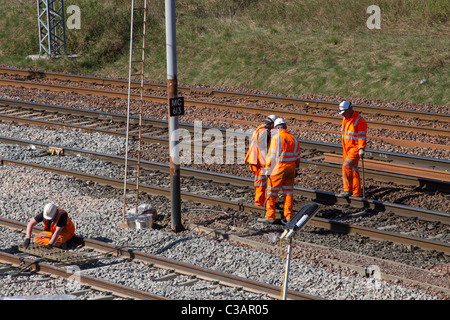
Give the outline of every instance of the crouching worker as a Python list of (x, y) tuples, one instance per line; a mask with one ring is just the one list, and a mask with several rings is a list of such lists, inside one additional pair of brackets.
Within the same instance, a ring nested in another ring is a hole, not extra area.
[(43, 231), (39, 232), (34, 238), (34, 242), (45, 245), (49, 250), (54, 246), (60, 247), (75, 236), (75, 226), (68, 216), (67, 212), (52, 203), (46, 204), (42, 213), (31, 219), (27, 226), (26, 237), (24, 244), (25, 249), (29, 246), (33, 227), (42, 221), (44, 225)]

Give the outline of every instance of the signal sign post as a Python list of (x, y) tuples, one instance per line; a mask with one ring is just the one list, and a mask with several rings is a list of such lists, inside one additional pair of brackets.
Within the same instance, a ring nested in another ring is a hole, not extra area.
[[(181, 208), (180, 177), (179, 145), (178, 116), (184, 113), (184, 100), (177, 97), (177, 72), (176, 49), (176, 30), (175, 7), (175, 0), (165, 0), (166, 35), (167, 72), (168, 85), (167, 90), (168, 94), (169, 114), (169, 141), (170, 163), (171, 193), (172, 228), (176, 233), (184, 230), (181, 221)], [(183, 102), (183, 107), (181, 107), (180, 102)]]

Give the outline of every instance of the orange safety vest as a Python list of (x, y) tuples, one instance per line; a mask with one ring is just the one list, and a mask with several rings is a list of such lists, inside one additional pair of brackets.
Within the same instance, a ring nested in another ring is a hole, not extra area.
[(266, 168), (268, 168), (270, 174), (275, 174), (281, 169), (287, 165), (292, 165), (290, 164), (295, 163), (295, 167), (298, 167), (300, 160), (300, 146), (297, 139), (285, 129), (282, 129), (272, 138), (266, 159)]
[(361, 148), (365, 149), (367, 145), (367, 141), (366, 137), (367, 131), (367, 122), (361, 117), (357, 111), (353, 111), (352, 117), (348, 119), (343, 118), (341, 131), (343, 150), (343, 162), (342, 169), (343, 187), (344, 191), (350, 191), (354, 194), (352, 195), (360, 197), (362, 195), (360, 178), (358, 170), (359, 154), (359, 149)]
[(267, 152), (267, 148), (270, 141), (270, 130), (265, 127), (264, 125), (260, 125), (255, 131), (252, 136), (249, 148), (245, 158), (245, 162), (247, 162), (251, 165), (255, 165), (259, 167), (265, 167), (265, 160)]
[[(59, 220), (62, 215), (62, 214), (67, 213), (66, 211), (60, 208), (57, 208), (57, 212), (56, 214), (57, 218), (52, 220), (47, 220), (45, 219), (43, 220), (44, 224), (44, 231), (49, 231), (53, 233), (56, 231), (56, 227)], [(67, 217), (67, 222), (65, 228), (64, 226), (64, 231), (66, 231), (70, 233), (75, 233), (75, 227), (73, 223), (70, 219), (71, 218)]]
[[(66, 211), (60, 208), (57, 208), (56, 219), (52, 220), (48, 220), (44, 219), (44, 227), (43, 231), (38, 233), (34, 239), (35, 242), (45, 245), (48, 245), (56, 230), (58, 222), (61, 217)], [(69, 240), (72, 239), (75, 234), (75, 226), (68, 216), (67, 221), (61, 233), (58, 237), (53, 245), (58, 246), (62, 245)]]
[(343, 153), (347, 154), (352, 151), (354, 152), (361, 148), (365, 149), (367, 144), (367, 140), (366, 136), (367, 132), (367, 124), (365, 120), (361, 117), (357, 111), (353, 111), (352, 117), (348, 120), (343, 118), (341, 130), (342, 143), (343, 147)]
[(266, 160), (266, 168), (270, 176), (267, 183), (266, 202), (266, 212), (265, 217), (268, 219), (275, 219), (275, 204), (278, 193), (281, 189), (283, 193), (283, 214), (286, 220), (290, 220), (294, 216), (293, 209), (293, 194), (295, 178), (295, 172), (300, 163), (300, 146), (297, 139), (285, 129), (281, 129), (272, 139)]

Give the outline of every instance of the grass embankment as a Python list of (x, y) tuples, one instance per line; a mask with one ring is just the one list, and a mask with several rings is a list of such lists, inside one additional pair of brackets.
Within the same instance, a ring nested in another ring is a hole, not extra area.
[[(442, 105), (450, 105), (450, 2), (446, 0), (261, 0), (192, 0), (176, 1), (178, 80), (183, 83), (245, 87), (265, 91), (290, 94), (321, 94)], [(68, 53), (82, 55), (77, 59), (63, 59), (56, 61), (32, 61), (24, 59), (27, 55), (38, 53), (37, 13), (35, 1), (14, 1), (0, 0), (0, 63), (33, 68), (101, 76), (128, 77), (129, 14), (129, 1), (109, 0), (100, 1), (78, 0), (66, 0), (65, 5), (77, 4), (81, 11), (81, 29), (67, 29)], [(164, 1), (149, 1), (150, 14), (145, 74), (148, 81), (166, 81)], [(375, 3), (381, 10), (381, 29), (369, 29), (365, 23), (373, 13), (366, 13), (367, 8)]]

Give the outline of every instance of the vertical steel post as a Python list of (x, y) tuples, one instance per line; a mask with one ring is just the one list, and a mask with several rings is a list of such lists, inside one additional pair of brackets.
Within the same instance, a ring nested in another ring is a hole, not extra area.
[(170, 98), (176, 98), (178, 94), (177, 89), (177, 71), (176, 48), (176, 27), (175, 4), (175, 0), (165, 0), (166, 37), (167, 73), (168, 108), (169, 128), (169, 137), (170, 167), (171, 189), (172, 226), (172, 229), (176, 232), (182, 231), (184, 229), (181, 222), (181, 212), (180, 175), (179, 146), (178, 116), (170, 116)]
[(362, 165), (362, 188), (363, 198), (365, 198), (365, 180), (364, 171), (365, 173), (364, 166), (364, 156), (361, 157)]
[[(127, 121), (126, 140), (125, 144), (126, 144), (125, 160), (124, 171), (124, 182), (123, 205), (123, 213), (122, 222), (125, 223), (126, 207), (126, 201), (127, 181), (128, 161), (129, 145), (128, 147), (129, 141), (129, 129), (130, 115), (131, 95), (131, 91), (132, 63), (133, 41), (133, 31), (134, 9), (134, 0), (131, 0), (131, 14), (130, 31), (129, 54), (129, 70), (128, 87), (127, 110)], [(136, 212), (137, 214), (137, 209)]]
[(135, 196), (136, 200), (135, 207), (135, 212), (138, 213), (139, 196), (139, 192), (141, 157), (142, 133), (142, 122), (143, 106), (144, 84), (144, 68), (145, 58), (146, 32), (147, 10), (147, 0), (143, 0), (142, 7), (134, 8), (133, 9), (143, 10), (142, 28), (142, 32), (140, 36), (142, 37), (142, 47), (134, 48), (135, 49), (141, 50), (140, 60), (134, 62), (139, 62), (141, 65), (141, 72), (137, 74), (140, 78), (140, 88), (139, 121), (139, 133), (137, 159), (136, 187)]
[(290, 268), (291, 253), (292, 247), (292, 241), (290, 237), (288, 240), (288, 246), (287, 261), (284, 275), (283, 288), (282, 300), (286, 300), (287, 296), (288, 287), (288, 283)]

